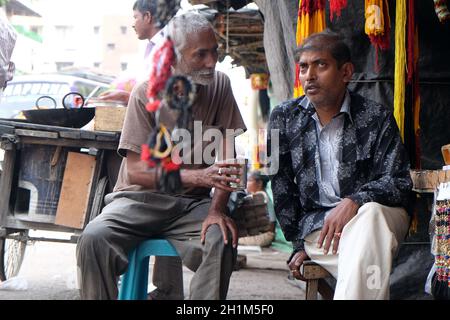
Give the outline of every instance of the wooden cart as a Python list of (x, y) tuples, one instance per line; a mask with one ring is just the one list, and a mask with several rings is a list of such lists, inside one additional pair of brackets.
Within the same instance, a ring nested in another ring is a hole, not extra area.
[[(103, 206), (103, 200), (105, 193), (110, 191), (115, 182), (120, 161), (116, 152), (120, 135), (118, 132), (95, 131), (40, 125), (10, 120), (0, 120), (0, 128), (1, 148), (4, 152), (0, 182), (0, 281), (17, 275), (23, 259), (27, 242), (32, 241), (48, 241), (76, 243), (78, 236), (89, 221), (99, 214)], [(34, 238), (29, 235), (29, 230), (38, 230), (68, 232), (73, 234), (69, 240), (46, 238)]]

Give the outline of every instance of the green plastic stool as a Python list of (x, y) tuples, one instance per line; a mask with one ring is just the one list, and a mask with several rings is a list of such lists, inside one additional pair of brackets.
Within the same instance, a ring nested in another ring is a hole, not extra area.
[(130, 252), (129, 257), (129, 263), (127, 271), (122, 277), (122, 283), (119, 290), (119, 300), (146, 300), (147, 298), (148, 283), (149, 261), (149, 256), (179, 256), (173, 245), (169, 241), (162, 239), (149, 239), (138, 245), (137, 248)]

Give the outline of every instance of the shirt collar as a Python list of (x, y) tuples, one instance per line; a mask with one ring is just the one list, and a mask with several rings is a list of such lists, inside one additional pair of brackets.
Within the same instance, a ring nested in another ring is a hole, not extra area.
[[(351, 122), (353, 123), (353, 121), (350, 110), (351, 101), (351, 97), (349, 92), (347, 89), (346, 92), (343, 103), (342, 103), (340, 111), (337, 116), (343, 113), (347, 114)], [(312, 103), (306, 95), (305, 95), (299, 103), (303, 110), (305, 110), (308, 114), (313, 116), (314, 118), (315, 110), (314, 106)]]
[(154, 47), (156, 45), (163, 41), (164, 38), (166, 33), (167, 27), (168, 26), (166, 26), (154, 35), (149, 41)]

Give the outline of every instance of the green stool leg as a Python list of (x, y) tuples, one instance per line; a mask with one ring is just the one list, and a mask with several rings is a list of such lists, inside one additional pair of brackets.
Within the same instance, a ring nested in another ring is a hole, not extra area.
[(137, 248), (130, 252), (129, 257), (129, 263), (127, 271), (122, 277), (122, 283), (119, 292), (119, 300), (146, 300), (147, 298), (149, 264), (149, 256), (178, 256), (178, 254), (173, 246), (167, 240), (159, 239), (150, 239), (139, 244)]

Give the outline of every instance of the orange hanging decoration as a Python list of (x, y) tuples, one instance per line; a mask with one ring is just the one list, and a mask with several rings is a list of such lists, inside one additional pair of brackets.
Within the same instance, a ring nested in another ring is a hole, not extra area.
[[(311, 34), (323, 31), (325, 28), (325, 0), (299, 0), (299, 5), (297, 25), (296, 40), (297, 46), (301, 45), (304, 39), (311, 35)], [(295, 98), (300, 96), (304, 94), (299, 78), (299, 67), (297, 62), (296, 64), (295, 80), (294, 89), (294, 96)]]
[(387, 0), (365, 0), (365, 32), (369, 37), (370, 41), (376, 49), (376, 64), (375, 66), (376, 72), (379, 72), (379, 65), (378, 60), (379, 50), (387, 50), (390, 45), (390, 32), (391, 26), (390, 21), (388, 4)]

